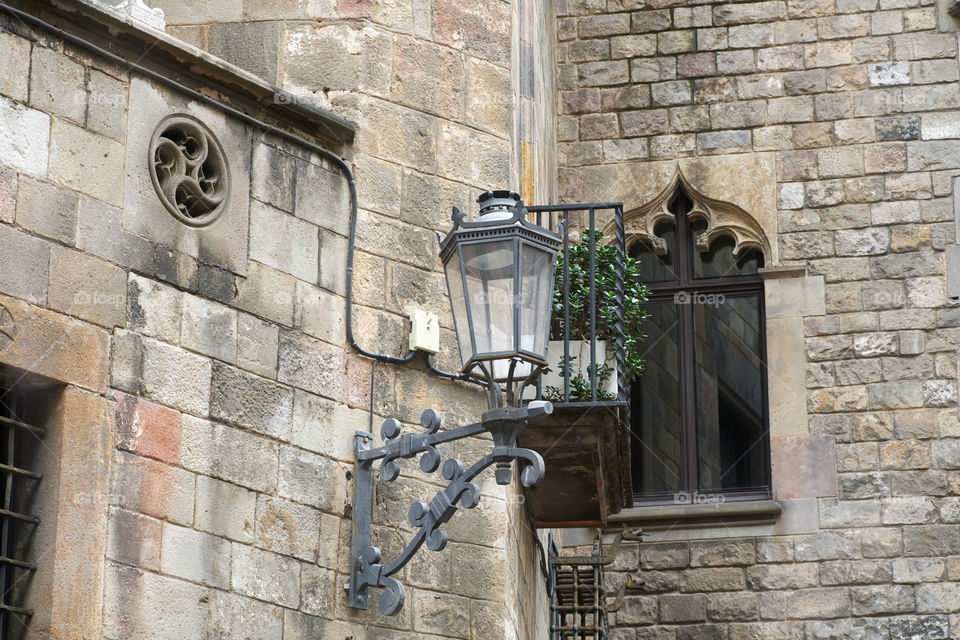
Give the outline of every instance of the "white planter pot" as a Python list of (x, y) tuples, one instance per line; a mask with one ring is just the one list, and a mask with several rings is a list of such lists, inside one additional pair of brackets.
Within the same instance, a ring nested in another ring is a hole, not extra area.
[[(547, 358), (551, 371), (542, 376), (542, 387), (552, 386), (558, 388), (562, 394), (564, 381), (560, 364), (564, 354), (564, 344), (562, 340), (551, 340), (548, 344)], [(618, 390), (616, 364), (615, 349), (611, 349), (608, 354), (606, 340), (596, 340), (596, 362), (607, 364), (612, 370), (610, 377), (604, 382), (600, 382), (598, 391), (607, 391), (615, 396)], [(576, 358), (574, 365), (571, 369), (571, 379), (577, 375), (581, 375), (585, 379), (589, 380), (588, 372), (590, 365), (590, 341), (570, 341), (569, 355)]]

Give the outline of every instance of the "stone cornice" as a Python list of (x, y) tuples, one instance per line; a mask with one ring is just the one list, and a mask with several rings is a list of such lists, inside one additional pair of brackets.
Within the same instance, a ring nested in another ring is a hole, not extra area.
[[(300, 96), (295, 96), (268, 83), (254, 75), (202, 50), (118, 12), (108, 12), (79, 0), (0, 0), (0, 5), (6, 5), (35, 17), (72, 36), (179, 84), (206, 95), (248, 115), (295, 134), (318, 138), (339, 150), (351, 144), (355, 135), (355, 125)], [(0, 28), (6, 23), (10, 29), (19, 32), (33, 29), (5, 12), (0, 11)]]
[(675, 504), (634, 507), (623, 510), (609, 519), (610, 523), (626, 523), (632, 526), (641, 526), (645, 529), (652, 530), (663, 528), (680, 528), (699, 527), (725, 524), (753, 524), (774, 522), (784, 510), (779, 501), (767, 500), (716, 502), (705, 504)]

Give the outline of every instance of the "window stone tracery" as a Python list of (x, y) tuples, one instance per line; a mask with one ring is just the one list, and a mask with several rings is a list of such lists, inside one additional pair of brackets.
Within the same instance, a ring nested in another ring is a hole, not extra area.
[(697, 191), (678, 169), (669, 183), (657, 196), (645, 204), (624, 214), (626, 244), (628, 249), (641, 241), (648, 243), (656, 255), (666, 255), (667, 243), (654, 232), (662, 222), (676, 222), (675, 215), (670, 209), (670, 203), (682, 189), (692, 201), (691, 209), (686, 215), (693, 222), (706, 223), (706, 229), (696, 237), (695, 248), (702, 253), (708, 252), (713, 242), (718, 238), (724, 236), (730, 237), (734, 243), (733, 255), (739, 258), (752, 249), (763, 253), (765, 263), (770, 261), (772, 254), (769, 240), (758, 222), (748, 213), (736, 205), (708, 197)]

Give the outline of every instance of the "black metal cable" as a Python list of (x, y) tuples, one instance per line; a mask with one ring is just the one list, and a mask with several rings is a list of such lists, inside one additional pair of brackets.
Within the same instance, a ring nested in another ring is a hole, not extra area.
[(525, 511), (534, 541), (539, 552), (539, 565), (546, 582), (547, 594), (552, 597), (550, 574), (546, 561), (546, 553), (537, 533), (536, 521), (531, 508), (527, 489), (524, 486), (522, 496), (524, 501)]
[(373, 435), (374, 398), (376, 370), (377, 360), (373, 360), (371, 367), (370, 396), (369, 401), (368, 431)]
[(461, 381), (477, 385), (485, 388), (488, 384), (466, 373), (450, 373), (437, 368), (433, 363), (430, 354), (427, 354), (425, 360), (428, 368), (431, 372), (440, 377), (452, 380)]
[(358, 207), (355, 181), (352, 173), (347, 165), (343, 160), (338, 158), (340, 165), (347, 178), (350, 191), (351, 213), (351, 221), (349, 235), (346, 274), (346, 315), (345, 320), (347, 341), (359, 354), (381, 362), (396, 364), (405, 364), (411, 362), (417, 355), (417, 350), (412, 350), (403, 357), (368, 351), (359, 345), (354, 335), (352, 323), (354, 258), (356, 235), (356, 228), (358, 216)]

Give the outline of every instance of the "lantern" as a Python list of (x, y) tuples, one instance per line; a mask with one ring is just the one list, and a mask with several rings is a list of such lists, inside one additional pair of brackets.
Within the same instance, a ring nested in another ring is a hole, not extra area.
[(504, 190), (483, 193), (478, 199), (480, 214), (477, 220), (467, 223), (464, 212), (454, 208), (454, 227), (441, 244), (441, 252), (464, 372), (482, 380), (499, 383), (524, 380), (547, 363), (546, 358), (557, 255), (561, 242), (560, 234), (551, 232), (527, 220), (527, 211), (518, 193)]

